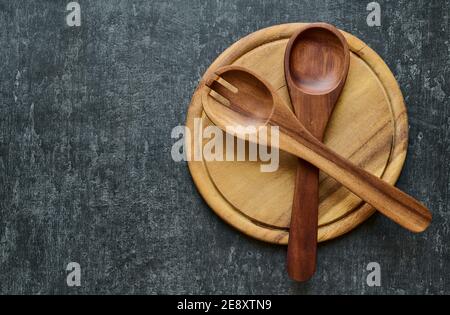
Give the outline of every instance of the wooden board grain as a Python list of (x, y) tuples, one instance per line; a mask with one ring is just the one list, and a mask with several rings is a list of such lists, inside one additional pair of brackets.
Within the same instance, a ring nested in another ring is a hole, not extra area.
[[(395, 183), (403, 165), (407, 147), (407, 117), (402, 95), (392, 73), (376, 53), (355, 37), (344, 32), (350, 48), (352, 52), (348, 79), (325, 133), (324, 143), (335, 151), (379, 177), (390, 183)], [(288, 231), (292, 202), (296, 165), (296, 158), (281, 151), (279, 171), (272, 173), (260, 173), (260, 162), (189, 161), (189, 165), (192, 176), (200, 192), (212, 209), (226, 221), (244, 233), (258, 239), (274, 243), (286, 244), (288, 239)], [(254, 33), (240, 40), (218, 57), (205, 74), (204, 78), (220, 66), (231, 64), (245, 66), (263, 77), (273, 85), (285, 102), (290, 103), (285, 81), (283, 59), (285, 48), (289, 38), (302, 24), (288, 24), (271, 27)], [(374, 212), (373, 208), (365, 204), (361, 200), (328, 176), (320, 174), (320, 182), (319, 231), (318, 236), (319, 241), (328, 240), (348, 232), (366, 219)], [(203, 117), (203, 128), (211, 123), (203, 113), (202, 102), (211, 101), (206, 96), (201, 81), (190, 105), (186, 125), (193, 130), (193, 118)]]

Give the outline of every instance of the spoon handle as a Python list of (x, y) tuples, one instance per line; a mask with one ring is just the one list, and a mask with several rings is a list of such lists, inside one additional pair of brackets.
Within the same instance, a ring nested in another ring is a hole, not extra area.
[[(287, 255), (287, 271), (291, 278), (297, 281), (303, 282), (309, 280), (314, 274), (316, 270), (317, 252), (318, 217), (319, 195), (319, 170), (309, 162), (299, 159), (297, 169), (296, 181), (294, 187), (294, 197), (292, 206)], [(337, 89), (334, 98), (329, 95), (306, 95), (300, 92), (294, 84), (289, 84), (289, 91), (292, 105), (297, 119), (316, 139), (321, 141), (336, 99), (341, 89)]]
[(317, 249), (318, 210), (318, 201), (319, 171), (316, 167), (299, 158), (298, 162), (291, 217), (287, 257), (287, 268), (289, 276), (296, 281), (308, 281), (316, 271)]
[(413, 232), (422, 232), (429, 226), (432, 216), (428, 209), (412, 197), (345, 159), (331, 150), (307, 132), (282, 132), (280, 129), (280, 148), (301, 158), (311, 163), (332, 177), (346, 187), (356, 195), (371, 205), (392, 220), (407, 229)]

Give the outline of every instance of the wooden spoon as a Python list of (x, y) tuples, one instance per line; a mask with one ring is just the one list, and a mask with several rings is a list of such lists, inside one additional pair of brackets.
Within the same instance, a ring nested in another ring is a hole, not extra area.
[[(303, 28), (291, 37), (285, 52), (285, 75), (292, 104), (297, 118), (310, 133), (319, 140), (323, 141), (324, 133), (329, 119), (347, 78), (350, 56), (347, 42), (340, 32), (333, 26), (325, 23), (313, 23)], [(316, 271), (318, 215), (319, 196), (318, 192), (319, 182), (319, 170), (314, 166), (300, 158), (298, 163), (291, 218), (287, 259), (287, 269), (291, 278), (297, 281), (308, 281)]]
[[(426, 207), (410, 196), (357, 166), (335, 153), (318, 140), (300, 123), (271, 86), (263, 79), (254, 73), (244, 68), (236, 66), (226, 66), (219, 69), (214, 77), (206, 79), (205, 85), (218, 94), (211, 93), (209, 94), (219, 102), (207, 102), (203, 104), (205, 112), (215, 125), (225, 131), (234, 131), (234, 135), (242, 139), (257, 142), (262, 141), (258, 134), (260, 126), (279, 126), (279, 139), (278, 148), (292, 154), (309, 162), (323, 171), (346, 187), (355, 194), (395, 222), (413, 232), (422, 232), (428, 227), (431, 221), (431, 214)], [(256, 136), (249, 137), (248, 130), (256, 127)], [(268, 133), (266, 144), (273, 144), (271, 140), (272, 135)], [(220, 78), (224, 79), (228, 84), (217, 82)], [(229, 88), (229, 83), (235, 91)]]

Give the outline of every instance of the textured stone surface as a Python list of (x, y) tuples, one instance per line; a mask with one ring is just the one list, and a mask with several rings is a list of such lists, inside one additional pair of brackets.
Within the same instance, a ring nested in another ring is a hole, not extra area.
[[(230, 293), (267, 294), (332, 293), (450, 293), (450, 207), (450, 86), (449, 1), (379, 1), (382, 9), (382, 27), (367, 27), (367, 1), (271, 1), (265, 0), (81, 1), (82, 27), (70, 28), (65, 24), (65, 1), (12, 1), (0, 0), (0, 293)], [(426, 233), (416, 235), (406, 232), (380, 215), (376, 215), (350, 234), (320, 246), (318, 272), (310, 282), (299, 285), (288, 280), (285, 270), (285, 248), (265, 244), (243, 236), (215, 216), (196, 191), (185, 163), (171, 161), (171, 128), (184, 122), (188, 103), (199, 78), (216, 56), (240, 37), (264, 27), (279, 23), (320, 20), (329, 22), (360, 37), (383, 57), (398, 79), (406, 100), (410, 121), (409, 155), (398, 186), (427, 204), (434, 214), (434, 222)], [(67, 288), (65, 266), (72, 261), (80, 262), (82, 269), (82, 287)], [(382, 270), (382, 287), (367, 288), (365, 266), (372, 261), (380, 262)]]

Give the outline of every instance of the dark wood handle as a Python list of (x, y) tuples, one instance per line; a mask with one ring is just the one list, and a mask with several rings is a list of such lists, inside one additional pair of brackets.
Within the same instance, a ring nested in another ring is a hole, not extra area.
[(332, 151), (311, 135), (305, 131), (300, 133), (291, 132), (288, 136), (291, 140), (287, 140), (286, 145), (284, 149), (304, 159), (319, 168), (342, 184), (355, 194), (398, 224), (413, 232), (422, 232), (429, 226), (432, 216), (428, 209), (412, 197), (393, 186), (353, 164)]
[(299, 159), (297, 170), (289, 234), (287, 261), (287, 269), (291, 278), (297, 281), (306, 281), (310, 279), (316, 270), (318, 215), (318, 202), (319, 170), (314, 166), (303, 160)]

